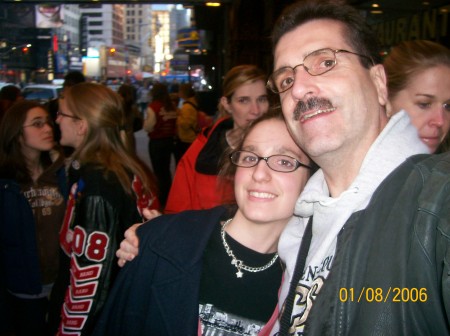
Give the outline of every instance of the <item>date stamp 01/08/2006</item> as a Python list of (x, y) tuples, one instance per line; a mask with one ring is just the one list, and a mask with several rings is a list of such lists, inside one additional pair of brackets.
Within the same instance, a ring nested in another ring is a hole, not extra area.
[(359, 291), (354, 288), (340, 288), (339, 293), (339, 300), (342, 302), (389, 302), (426, 302), (428, 299), (427, 288), (410, 288), (390, 287), (384, 290), (382, 288), (362, 287)]

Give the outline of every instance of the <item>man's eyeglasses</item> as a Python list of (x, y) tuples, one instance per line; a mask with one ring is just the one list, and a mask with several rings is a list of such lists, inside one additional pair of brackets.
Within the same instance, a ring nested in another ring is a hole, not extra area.
[(304, 167), (310, 169), (311, 167), (300, 162), (296, 159), (292, 157), (285, 155), (274, 155), (267, 157), (261, 157), (252, 152), (248, 151), (235, 151), (230, 155), (230, 159), (233, 164), (240, 167), (249, 168), (256, 166), (260, 160), (264, 160), (269, 168), (275, 171), (285, 173), (294, 171), (300, 167)]
[(59, 110), (57, 112), (57, 117), (64, 117), (71, 118), (76, 120), (80, 120), (82, 119), (76, 116), (66, 114)]
[(339, 53), (349, 53), (368, 59), (373, 64), (374, 62), (370, 57), (346, 50), (340, 49), (335, 50), (328, 48), (324, 48), (312, 52), (305, 57), (302, 64), (299, 64), (293, 67), (286, 66), (279, 69), (272, 73), (266, 85), (275, 93), (281, 93), (286, 91), (293, 86), (295, 79), (296, 67), (302, 66), (309, 75), (314, 76), (319, 76), (329, 71), (335, 67), (337, 63), (336, 54)]
[(54, 125), (54, 123), (52, 119), (48, 118), (44, 119), (38, 119), (34, 120), (31, 124), (21, 126), (24, 128), (29, 127), (33, 127), (38, 129), (42, 129), (45, 125), (50, 125), (48, 126), (53, 127)]

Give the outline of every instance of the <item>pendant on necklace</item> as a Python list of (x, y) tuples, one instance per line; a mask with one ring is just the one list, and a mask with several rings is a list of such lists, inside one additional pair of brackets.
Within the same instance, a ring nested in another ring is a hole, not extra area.
[(237, 278), (242, 278), (243, 276), (243, 272), (239, 269), (237, 273), (236, 272)]

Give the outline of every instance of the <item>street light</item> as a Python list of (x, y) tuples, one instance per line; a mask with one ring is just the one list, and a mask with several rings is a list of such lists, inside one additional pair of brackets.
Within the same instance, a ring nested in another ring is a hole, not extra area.
[(33, 45), (31, 44), (22, 44), (24, 45), (16, 46), (12, 47), (11, 49), (1, 54), (3, 56), (7, 55), (9, 53), (18, 49), (18, 48), (22, 48), (22, 52), (25, 48), (27, 52), (29, 47), (30, 48)]
[[(0, 53), (0, 70), (1, 68), (4, 72), (3, 75), (3, 79), (5, 79), (7, 77), (4, 75), (6, 71), (6, 65), (4, 68), (4, 65), (2, 63), (4, 57), (18, 49), (22, 48), (22, 52), (25, 54), (28, 54), (30, 46), (31, 48), (32, 46), (32, 44), (21, 44), (23, 45), (15, 46), (11, 47), (10, 49), (4, 52)], [(3, 48), (7, 46), (7, 43), (5, 42), (1, 44)]]

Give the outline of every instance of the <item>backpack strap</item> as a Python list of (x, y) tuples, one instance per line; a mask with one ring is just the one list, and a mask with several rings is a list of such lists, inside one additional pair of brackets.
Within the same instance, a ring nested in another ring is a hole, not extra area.
[(184, 100), (183, 105), (186, 104), (193, 106), (198, 112), (198, 106), (195, 104), (189, 101), (185, 101)]

